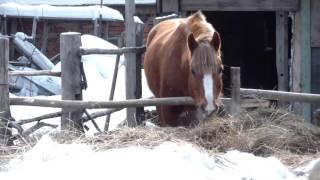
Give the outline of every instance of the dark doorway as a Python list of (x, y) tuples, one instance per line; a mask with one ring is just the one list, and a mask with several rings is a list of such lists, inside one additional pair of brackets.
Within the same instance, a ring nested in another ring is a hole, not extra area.
[(269, 89), (277, 89), (276, 51), (275, 46), (276, 48), (275, 40), (276, 36), (275, 32), (276, 28), (275, 22), (276, 18), (274, 12), (215, 12), (203, 11), (208, 20), (221, 35), (222, 39), (223, 60), (225, 65), (224, 76), (224, 92), (225, 96), (230, 96), (230, 66), (237, 66), (241, 67), (241, 87), (246, 88)]

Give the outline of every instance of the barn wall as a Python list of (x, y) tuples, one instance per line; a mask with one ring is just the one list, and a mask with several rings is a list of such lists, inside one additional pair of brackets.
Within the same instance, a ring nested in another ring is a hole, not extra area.
[(296, 11), (299, 6), (298, 4), (299, 0), (240, 0), (184, 0), (157, 0), (163, 3), (161, 6), (163, 12), (171, 12), (173, 11), (178, 12), (179, 10), (184, 11), (193, 11), (197, 10), (214, 11)]
[[(311, 47), (312, 45), (311, 52), (311, 92), (314, 93), (320, 94), (320, 43), (320, 1), (318, 0), (311, 0)], [(312, 111), (316, 110), (316, 109), (320, 108), (320, 103), (312, 105)]]

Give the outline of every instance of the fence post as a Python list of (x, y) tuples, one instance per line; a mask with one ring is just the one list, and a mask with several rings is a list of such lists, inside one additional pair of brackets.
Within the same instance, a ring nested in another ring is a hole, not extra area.
[[(62, 100), (82, 100), (81, 75), (81, 56), (79, 55), (79, 51), (81, 44), (81, 34), (76, 32), (69, 32), (65, 33), (61, 33), (60, 37), (61, 69), (62, 94)], [(62, 108), (61, 127), (62, 130), (78, 130), (83, 131), (83, 125), (80, 120), (82, 116), (83, 109), (76, 109), (70, 107), (70, 108)]]
[[(136, 66), (137, 62), (136, 55), (135, 53), (127, 53), (125, 54), (126, 64), (126, 99), (135, 99), (136, 83), (137, 79)], [(129, 47), (135, 47), (136, 45), (136, 37), (134, 20), (135, 4), (135, 0), (125, 0), (125, 32), (126, 46)], [(127, 118), (128, 126), (130, 127), (134, 127), (137, 125), (136, 118), (136, 108), (127, 108)]]
[(11, 118), (9, 102), (9, 91), (8, 76), (8, 72), (9, 52), (9, 39), (5, 37), (1, 36), (0, 37), (0, 145), (8, 145), (9, 143), (9, 138), (11, 135), (11, 130), (8, 126), (9, 119)]
[[(136, 99), (140, 99), (142, 96), (142, 79), (141, 75), (142, 63), (142, 53), (137, 53), (136, 56), (136, 62), (137, 60), (136, 67), (136, 91), (135, 93)], [(135, 24), (136, 30), (136, 46), (141, 46), (143, 45), (144, 37), (144, 24), (142, 23), (137, 23)], [(137, 124), (141, 124), (144, 119), (144, 107), (137, 107), (136, 110), (136, 118)]]
[(239, 114), (241, 110), (240, 107), (240, 92), (241, 82), (240, 71), (240, 67), (231, 67), (231, 86), (232, 90), (231, 95), (232, 98), (231, 103), (231, 113), (233, 116), (234, 117), (238, 117)]

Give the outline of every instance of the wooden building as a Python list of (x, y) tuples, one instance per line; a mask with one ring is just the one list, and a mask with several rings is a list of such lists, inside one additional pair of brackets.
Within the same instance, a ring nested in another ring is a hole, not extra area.
[[(320, 0), (216, 0), (157, 0), (157, 11), (160, 13), (168, 13), (173, 12), (185, 15), (201, 9), (209, 20), (222, 36), (223, 60), (226, 65), (225, 78), (225, 82), (228, 83), (229, 66), (241, 66), (242, 87), (268, 89), (275, 89), (287, 91), (313, 93), (320, 93)], [(310, 104), (294, 104), (294, 109), (309, 120), (312, 113)], [(319, 108), (320, 105), (313, 105), (312, 109)], [(228, 92), (227, 88), (224, 92)]]

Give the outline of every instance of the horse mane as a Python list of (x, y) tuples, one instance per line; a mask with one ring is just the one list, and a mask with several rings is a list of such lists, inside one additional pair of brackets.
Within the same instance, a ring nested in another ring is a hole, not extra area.
[(203, 41), (208, 41), (210, 42), (212, 38), (215, 31), (215, 30), (211, 24), (207, 22), (206, 18), (202, 13), (201, 11), (197, 11), (197, 12), (193, 14), (187, 18), (187, 22), (188, 26), (193, 34), (195, 38), (198, 42)]
[(221, 55), (220, 57), (221, 51), (220, 49), (219, 49), (215, 51), (211, 43), (215, 30), (211, 24), (207, 22), (205, 17), (200, 10), (194, 14), (188, 17), (187, 20), (187, 24), (191, 32), (189, 33), (193, 33), (195, 39), (198, 43), (198, 47), (193, 51), (193, 55), (192, 56), (197, 60), (192, 60), (190, 65), (194, 72), (198, 74), (202, 74), (205, 72), (217, 72), (218, 68), (216, 67), (221, 64), (222, 64)]

